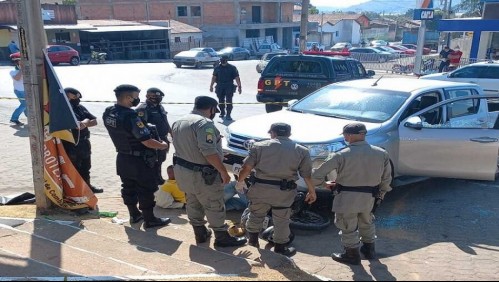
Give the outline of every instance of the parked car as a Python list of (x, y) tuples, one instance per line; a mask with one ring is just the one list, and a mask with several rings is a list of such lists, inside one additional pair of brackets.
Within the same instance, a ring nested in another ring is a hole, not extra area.
[(229, 60), (247, 60), (249, 59), (251, 55), (249, 51), (247, 49), (239, 47), (226, 47), (217, 52), (218, 56), (220, 56), (220, 57), (224, 55), (228, 56)]
[(283, 50), (278, 44), (274, 43), (269, 44), (265, 43), (263, 43), (258, 47), (258, 51), (256, 52), (256, 56), (259, 58), (261, 58), (264, 54), (269, 53), (284, 51)]
[(320, 42), (306, 42), (306, 50), (310, 51), (311, 49), (312, 51), (314, 44), (319, 50), (317, 51), (324, 51), (325, 47), (324, 45), (319, 43)]
[(416, 50), (409, 49), (409, 48), (399, 45), (389, 45), (388, 48), (391, 48), (398, 51), (401, 51), (404, 55), (409, 56), (414, 56), (416, 52)]
[(334, 57), (310, 55), (289, 55), (274, 57), (268, 64), (263, 71), (257, 86), (258, 90), (256, 98), (258, 102), (266, 103), (265, 106), (267, 112), (271, 112), (281, 110), (283, 105), (274, 103), (282, 103), (294, 99), (299, 99), (304, 97), (317, 89), (329, 84), (341, 81), (367, 78), (375, 75), (374, 71), (366, 71), (363, 65), (357, 60), (350, 58)]
[(61, 63), (67, 63), (71, 65), (76, 66), (80, 64), (80, 57), (79, 52), (71, 47), (63, 45), (50, 45), (48, 46), (47, 47), (47, 53), (50, 60), (53, 65), (57, 65)]
[(279, 52), (266, 53), (263, 55), (261, 59), (258, 63), (256, 67), (256, 71), (259, 73), (261, 73), (271, 59), (276, 56), (281, 56), (289, 54), (285, 51), (277, 51)]
[(215, 67), (218, 65), (220, 58), (217, 56), (211, 56), (208, 52), (202, 51), (183, 51), (174, 56), (173, 61), (177, 68), (180, 68), (184, 65), (193, 66), (200, 69), (203, 65), (207, 65)]
[(370, 42), (370, 45), (373, 46), (387, 46), (389, 45), (387, 41), (383, 40), (374, 40)]
[[(344, 126), (352, 122), (363, 122), (367, 128), (367, 142), (386, 149), (389, 155), (394, 177), (393, 186), (403, 185), (429, 177), (440, 177), (487, 180), (494, 180), (498, 169), (499, 132), (498, 113), (489, 111), (487, 100), (498, 96), (494, 95), (485, 95), (479, 86), (467, 83), (440, 82), (405, 78), (380, 78), (340, 82), (326, 86), (298, 101), (290, 101), (289, 109), (240, 119), (228, 126), (222, 144), (225, 157), (224, 163), (229, 171), (237, 172), (252, 143), (268, 138), (268, 129), (273, 122), (285, 122), (291, 125), (292, 131), (291, 139), (309, 148), (314, 167), (318, 167), (330, 154), (340, 150), (347, 146), (341, 133)], [(299, 189), (306, 189), (303, 181), (298, 181)], [(333, 173), (328, 180), (335, 180)]]
[[(400, 45), (413, 50), (417, 50), (417, 45), (413, 44), (400, 44)], [(431, 49), (426, 47), (423, 47), (423, 55), (429, 55), (431, 53)]]
[(352, 57), (362, 62), (377, 62), (381, 63), (385, 62), (389, 60), (393, 57), (392, 53), (391, 53), (384, 51), (379, 50), (373, 47), (354, 47), (349, 50), (349, 53), (350, 51)]
[(425, 75), (419, 79), (454, 81), (455, 82), (465, 82), (474, 83), (480, 85), (483, 89), (486, 94), (499, 94), (499, 62), (494, 62), (481, 62), (468, 65), (457, 69), (451, 72), (447, 73), (437, 73)]
[(376, 47), (371, 47), (377, 49), (381, 51), (388, 52), (392, 54), (392, 58), (400, 58), (404, 52), (402, 51), (396, 50), (387, 46), (374, 46)]
[(192, 48), (188, 51), (203, 51), (209, 53), (211, 56), (216, 57), (218, 56), (217, 51), (216, 53), (215, 49), (208, 47), (199, 47), (195, 48)]
[(330, 48), (330, 51), (347, 51), (351, 48), (353, 47), (351, 43), (345, 42), (340, 42), (338, 43), (337, 43)]

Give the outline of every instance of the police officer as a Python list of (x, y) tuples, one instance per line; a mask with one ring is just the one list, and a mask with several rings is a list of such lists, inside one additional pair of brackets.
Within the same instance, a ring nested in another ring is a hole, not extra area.
[(186, 211), (191, 224), (194, 230), (196, 242), (201, 243), (206, 242), (211, 235), (211, 231), (205, 227), (206, 217), (210, 227), (215, 231), (215, 240), (214, 245), (219, 247), (240, 246), (246, 244), (246, 238), (231, 237), (227, 231), (227, 225), (225, 224), (224, 185), (230, 182), (230, 177), (222, 162), (223, 157), (220, 132), (213, 123), (213, 119), (219, 111), (217, 100), (207, 96), (198, 96), (195, 100), (193, 112), (177, 120), (172, 126), (173, 143), (176, 152), (173, 158), (175, 178), (180, 189), (186, 193)]
[[(163, 141), (169, 145), (168, 134), (170, 131), (170, 127), (169, 123), (167, 119), (167, 113), (161, 103), (164, 93), (159, 89), (154, 87), (147, 90), (146, 99), (146, 103), (139, 105), (136, 109), (138, 115), (146, 124), (149, 123), (155, 125), (156, 129), (159, 139)], [(157, 176), (159, 185), (163, 185), (165, 181), (162, 176), (162, 170), (161, 168), (162, 164), (166, 159), (167, 153), (169, 149), (165, 150), (158, 150), (158, 174)]]
[(360, 250), (368, 259), (375, 259), (375, 227), (373, 221), (374, 217), (372, 212), (376, 197), (382, 200), (385, 194), (391, 190), (390, 184), (392, 179), (391, 172), (391, 167), (388, 154), (384, 149), (370, 145), (364, 140), (367, 132), (365, 125), (361, 123), (350, 123), (343, 128), (343, 135), (349, 146), (333, 154), (319, 167), (313, 173), (313, 180), (317, 183), (323, 183), (326, 175), (336, 169), (337, 175), (335, 183), (326, 182), (326, 187), (336, 190), (332, 209), (335, 213), (335, 224), (340, 230), (341, 241), (345, 250), (342, 254), (333, 253), (332, 258), (336, 261), (356, 265), (360, 264), (359, 246), (361, 240), (363, 244)]
[[(124, 84), (117, 86), (114, 90), (117, 100), (116, 104), (107, 108), (103, 115), (103, 121), (116, 148), (117, 152), (117, 173), (120, 177), (122, 182), (122, 188), (121, 192), (125, 205), (127, 205), (130, 215), (130, 223), (136, 223), (144, 219), (144, 227), (147, 228), (166, 225), (171, 222), (169, 218), (158, 218), (154, 216), (153, 209), (155, 205), (154, 197), (154, 193), (158, 188), (156, 176), (157, 172), (157, 159), (156, 150), (166, 150), (169, 146), (163, 141), (158, 141), (152, 138), (150, 130), (146, 127), (135, 111), (131, 108), (137, 106), (140, 102), (139, 95), (140, 91), (136, 86)], [(137, 202), (139, 206), (137, 209)]]
[(66, 87), (64, 90), (69, 100), (78, 123), (78, 128), (71, 130), (76, 144), (62, 140), (62, 143), (69, 158), (76, 169), (83, 179), (94, 193), (102, 193), (104, 189), (97, 188), (91, 185), (90, 179), (91, 159), (91, 153), (90, 132), (88, 128), (97, 125), (96, 117), (89, 112), (85, 107), (80, 104), (80, 100), (82, 97), (81, 93), (76, 88)]
[(272, 217), (274, 224), (274, 252), (288, 256), (292, 256), (297, 251), (292, 247), (286, 246), (290, 239), (289, 221), (291, 214), (291, 207), (297, 194), (295, 181), (299, 179), (298, 174), (304, 179), (308, 189), (305, 201), (311, 204), (316, 200), (315, 189), (311, 178), (312, 166), (310, 155), (308, 149), (290, 140), (291, 126), (285, 123), (274, 123), (268, 132), (272, 139), (257, 142), (250, 148), (249, 155), (245, 159), (236, 186), (239, 191), (245, 189), (245, 180), (254, 168), (255, 173), (252, 179), (253, 183), (247, 193), (247, 197), (250, 202), (249, 208), (250, 212), (246, 227), (249, 233), (249, 244), (259, 248), (258, 236), (267, 213), (272, 209)]
[(228, 63), (228, 56), (224, 55), (220, 58), (220, 63), (214, 70), (210, 86), (210, 92), (213, 92), (213, 86), (216, 82), (215, 92), (219, 100), (220, 106), (220, 118), (224, 118), (229, 121), (233, 120), (231, 114), (233, 107), (233, 95), (236, 89), (233, 83), (234, 78), (236, 80), (238, 93), (240, 94), (242, 93), (241, 82), (239, 76), (238, 70), (235, 66)]

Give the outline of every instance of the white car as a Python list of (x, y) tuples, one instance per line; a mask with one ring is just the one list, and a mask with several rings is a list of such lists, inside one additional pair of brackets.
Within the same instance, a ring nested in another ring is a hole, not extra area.
[(284, 56), (288, 54), (286, 51), (279, 51), (277, 52), (265, 53), (259, 62), (256, 67), (256, 71), (259, 73), (261, 73), (271, 59), (276, 56)]
[(313, 46), (316, 45), (319, 50), (320, 51), (324, 51), (325, 48), (326, 47), (318, 42), (306, 42), (306, 50), (311, 51)]
[[(394, 187), (421, 180), (424, 177), (443, 177), (467, 179), (494, 180), (498, 169), (499, 131), (497, 103), (489, 104), (487, 100), (497, 97), (493, 95), (484, 95), (482, 89), (474, 84), (400, 78), (381, 78), (356, 80), (336, 83), (323, 87), (300, 100), (290, 104), (288, 109), (238, 120), (227, 127), (225, 136), (222, 140), (222, 145), (225, 155), (224, 163), (229, 170), (237, 174), (244, 158), (254, 142), (269, 138), (268, 129), (273, 122), (285, 122), (291, 125), (291, 139), (309, 148), (314, 167), (318, 167), (329, 155), (347, 146), (341, 133), (344, 126), (352, 122), (363, 122), (366, 126), (368, 143), (387, 149), (393, 169)], [(299, 181), (299, 187), (306, 187), (303, 182)]]
[(499, 62), (489, 61), (491, 62), (481, 62), (472, 64), (462, 67), (450, 72), (444, 73), (439, 73), (431, 74), (420, 77), (420, 79), (443, 80), (448, 81), (473, 83), (477, 84), (483, 88), (485, 94), (499, 94)]

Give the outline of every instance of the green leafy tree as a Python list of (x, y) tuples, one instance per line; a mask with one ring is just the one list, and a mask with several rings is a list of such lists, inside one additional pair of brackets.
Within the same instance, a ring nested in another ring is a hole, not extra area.
[(309, 14), (319, 14), (319, 10), (317, 9), (318, 8), (312, 5), (310, 5), (309, 8)]
[(460, 4), (453, 6), (453, 11), (458, 11), (463, 13), (463, 17), (476, 17), (481, 16), (482, 12), (482, 5), (479, 0), (462, 0)]
[(64, 5), (75, 5), (77, 4), (77, 0), (63, 0), (62, 3)]

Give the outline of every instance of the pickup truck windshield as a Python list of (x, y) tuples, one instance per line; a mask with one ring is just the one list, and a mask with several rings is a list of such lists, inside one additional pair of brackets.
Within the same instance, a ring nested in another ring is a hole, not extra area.
[(317, 115), (334, 117), (365, 122), (381, 123), (391, 118), (400, 108), (408, 98), (409, 94), (401, 92), (391, 91), (378, 91), (374, 89), (359, 89), (334, 86), (324, 88), (305, 98), (293, 105), (290, 110)]

